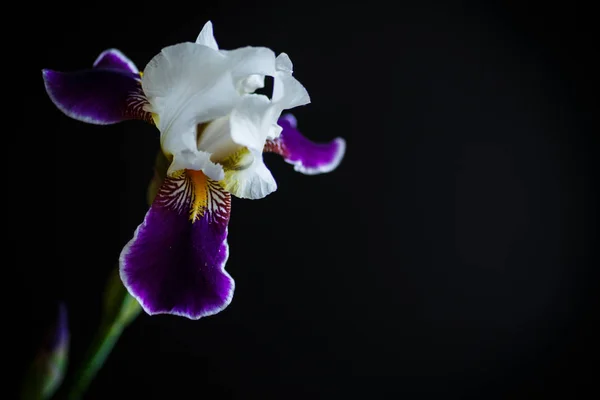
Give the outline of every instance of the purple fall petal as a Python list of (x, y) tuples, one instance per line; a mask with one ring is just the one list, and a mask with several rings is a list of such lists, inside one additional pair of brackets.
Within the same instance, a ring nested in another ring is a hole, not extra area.
[(130, 72), (136, 75), (139, 75), (139, 71), (135, 64), (124, 55), (123, 53), (116, 49), (109, 49), (104, 51), (100, 54), (96, 60), (93, 65), (94, 68), (105, 69), (115, 69)]
[(277, 153), (283, 157), (286, 162), (293, 164), (296, 171), (309, 175), (331, 172), (340, 164), (345, 152), (345, 140), (341, 138), (337, 138), (328, 143), (315, 143), (306, 138), (296, 129), (297, 123), (295, 117), (290, 114), (285, 114), (277, 122), (282, 128), (281, 135), (276, 139), (267, 141), (264, 151)]
[(117, 49), (108, 49), (101, 53), (93, 64), (93, 69), (83, 70), (72, 72), (60, 72), (47, 69), (43, 70), (43, 77), (47, 93), (55, 105), (64, 113), (71, 118), (88, 123), (101, 125), (112, 124), (131, 119), (141, 119), (153, 123), (151, 114), (143, 109), (147, 103), (141, 87), (140, 74), (135, 64)]
[[(230, 303), (233, 295), (234, 281), (224, 269), (228, 256), (227, 233), (230, 205), (230, 195), (219, 187), (217, 183), (204, 178), (199, 181), (185, 174), (180, 178), (166, 178), (143, 222), (137, 229), (132, 240), (124, 248), (120, 257), (120, 270), (121, 278), (130, 293), (137, 299), (148, 314), (174, 314), (192, 319), (196, 319), (218, 313)], [(193, 210), (204, 210), (195, 217)], [(198, 208), (198, 204), (205, 204), (204, 208)]]
[(130, 119), (136, 119), (151, 120), (151, 115), (142, 109), (146, 101), (142, 93), (139, 76), (127, 71), (112, 69), (92, 69), (73, 72), (60, 72), (46, 69), (42, 71), (47, 92), (54, 104), (64, 113), (71, 118), (88, 123), (103, 125), (115, 123)]

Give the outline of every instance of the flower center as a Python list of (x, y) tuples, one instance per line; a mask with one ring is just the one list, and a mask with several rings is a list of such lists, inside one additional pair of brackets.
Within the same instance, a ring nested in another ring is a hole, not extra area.
[(228, 157), (220, 162), (223, 167), (225, 171), (241, 171), (249, 168), (253, 163), (254, 157), (247, 148), (244, 147), (232, 154)]
[(225, 116), (206, 123), (196, 125), (196, 138), (198, 150), (211, 153), (211, 162), (220, 163), (235, 153), (243, 148), (232, 140), (231, 136), (229, 116)]

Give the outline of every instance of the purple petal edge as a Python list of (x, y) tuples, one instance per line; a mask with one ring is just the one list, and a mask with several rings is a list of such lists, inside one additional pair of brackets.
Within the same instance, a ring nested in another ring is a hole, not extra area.
[(296, 118), (291, 114), (285, 114), (278, 120), (278, 124), (283, 128), (281, 134), (276, 140), (268, 141), (264, 151), (274, 152), (283, 156), (284, 160), (293, 165), (295, 170), (308, 175), (312, 175), (330, 172), (337, 168), (344, 156), (346, 147), (346, 143), (344, 139), (339, 137), (327, 143), (316, 143), (311, 141), (302, 135), (296, 128), (297, 124)]
[(117, 49), (108, 49), (104, 51), (98, 56), (93, 65), (94, 68), (109, 69), (114, 69), (131, 72), (132, 73), (138, 75), (139, 71), (136, 65), (127, 57), (123, 53)]
[[(233, 279), (224, 269), (229, 253), (227, 241), (227, 230), (228, 215), (224, 218), (216, 218), (214, 213), (208, 212), (192, 223), (189, 212), (190, 203), (183, 199), (173, 200), (173, 193), (186, 193), (174, 189), (173, 184), (174, 180), (167, 179), (163, 184), (144, 220), (137, 228), (133, 238), (124, 248), (120, 257), (120, 273), (122, 281), (132, 296), (136, 298), (146, 313), (151, 315), (160, 314), (172, 314), (189, 318), (194, 320), (220, 312), (229, 305), (232, 299), (235, 285)], [(175, 203), (180, 209), (172, 208)]]
[(115, 69), (91, 69), (72, 72), (62, 72), (45, 69), (42, 72), (46, 90), (51, 100), (63, 113), (72, 118), (87, 123), (102, 125), (112, 124), (130, 119), (141, 119), (148, 120), (149, 114), (142, 109), (145, 100), (141, 94), (141, 87), (139, 81), (139, 76), (127, 71)]

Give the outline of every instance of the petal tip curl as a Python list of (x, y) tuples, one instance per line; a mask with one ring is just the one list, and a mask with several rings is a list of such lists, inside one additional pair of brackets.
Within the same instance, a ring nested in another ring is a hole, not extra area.
[(345, 155), (346, 149), (346, 143), (345, 139), (338, 137), (326, 143), (317, 143), (310, 140), (303, 136), (297, 128), (297, 119), (290, 113), (286, 113), (279, 118), (278, 123), (282, 128), (280, 136), (273, 140), (268, 141), (265, 147), (265, 151), (280, 154), (288, 164), (294, 165), (294, 170), (302, 173), (306, 175), (314, 175), (328, 173), (336, 169), (340, 164)]
[(66, 105), (61, 100), (60, 90), (63, 85), (62, 83), (65, 74), (61, 72), (49, 69), (42, 69), (42, 75), (46, 92), (52, 102), (62, 113), (71, 118), (83, 121), (83, 122), (96, 123), (91, 119), (87, 120), (85, 117), (75, 113)]
[[(73, 119), (90, 124), (103, 125), (113, 124), (130, 119), (150, 120), (151, 115), (143, 109), (147, 102), (141, 90), (138, 77), (121, 64), (121, 67), (97, 68), (68, 72), (63, 72), (47, 69), (42, 69), (42, 74), (46, 91), (53, 104), (64, 114)], [(112, 60), (116, 62), (123, 62), (123, 60)]]
[(195, 43), (201, 45), (209, 47), (215, 50), (219, 50), (218, 45), (214, 36), (213, 25), (211, 20), (206, 22), (198, 36)]
[(329, 142), (329, 146), (335, 147), (335, 153), (329, 162), (315, 167), (305, 166), (301, 160), (284, 160), (288, 163), (294, 165), (294, 170), (307, 175), (315, 175), (327, 173), (334, 171), (340, 164), (345, 154), (346, 147), (346, 143), (345, 139), (338, 137)]
[(297, 119), (294, 115), (290, 113), (285, 113), (287, 114), (283, 114), (280, 118), (281, 121), (285, 121), (289, 123), (291, 127), (296, 128), (297, 128)]

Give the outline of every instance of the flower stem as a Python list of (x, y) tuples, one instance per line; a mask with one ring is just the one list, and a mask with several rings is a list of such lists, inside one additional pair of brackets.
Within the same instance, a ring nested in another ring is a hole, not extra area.
[(74, 384), (68, 395), (68, 400), (76, 400), (80, 399), (101, 367), (102, 367), (123, 331), (123, 327), (112, 324), (112, 326), (107, 326), (100, 330), (97, 335), (85, 363), (85, 367), (79, 371), (75, 378)]
[(124, 330), (141, 312), (141, 307), (137, 301), (132, 296), (127, 293), (118, 276), (118, 270), (115, 270), (108, 283), (105, 297), (104, 314), (103, 320), (89, 350), (82, 364), (82, 367), (77, 371), (67, 395), (68, 400), (80, 400), (113, 349)]

